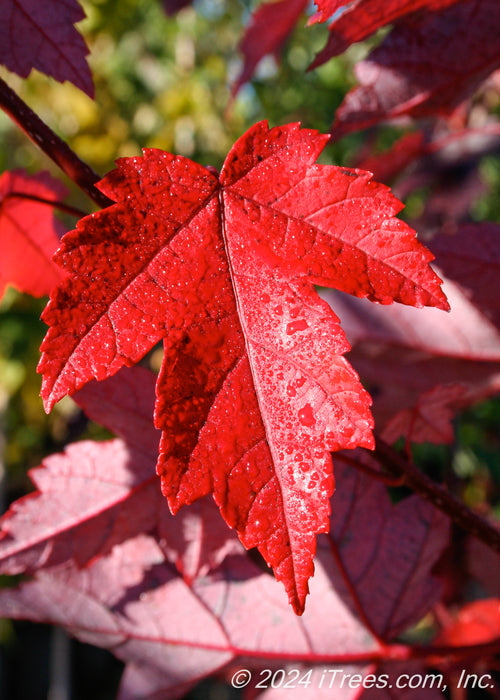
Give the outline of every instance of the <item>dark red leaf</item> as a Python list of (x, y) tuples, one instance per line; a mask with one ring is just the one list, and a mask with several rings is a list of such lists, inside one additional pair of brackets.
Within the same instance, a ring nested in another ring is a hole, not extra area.
[(72, 561), (81, 567), (94, 557), (107, 553), (116, 544), (140, 532), (150, 532), (156, 525), (159, 509), (164, 505), (158, 496), (159, 486), (154, 467), (154, 459), (127, 448), (121, 440), (99, 443), (83, 441), (68, 446), (63, 454), (52, 455), (43, 461), (42, 466), (30, 471), (30, 477), (39, 491), (14, 503), (2, 519), (2, 538), (0, 542), (0, 570), (7, 574), (16, 574), (24, 571), (31, 572), (46, 566)]
[(378, 345), (372, 355), (368, 345), (362, 344), (351, 352), (350, 358), (365, 383), (376, 395), (373, 407), (374, 416), (380, 431), (400, 411), (406, 409), (413, 411), (417, 410), (420, 396), (443, 384), (459, 383), (465, 386), (467, 391), (458, 405), (448, 405), (446, 410), (461, 410), (478, 402), (496, 395), (500, 390), (500, 361), (473, 359), (468, 360), (463, 357), (452, 357), (421, 353), (389, 343)]
[(27, 77), (33, 68), (45, 73), (61, 82), (68, 80), (91, 97), (95, 94), (91, 74), (86, 61), (88, 50), (82, 37), (73, 25), (85, 18), (85, 14), (76, 0), (51, 0), (41, 3), (37, 0), (3, 0), (0, 4), (0, 61), (10, 70), (23, 77)]
[(108, 553), (113, 546), (141, 532), (155, 533), (164, 552), (185, 579), (191, 580), (217, 566), (227, 555), (241, 550), (241, 545), (224, 523), (212, 500), (202, 499), (173, 518), (162, 498), (154, 468), (155, 459), (129, 448), (119, 440), (99, 443), (84, 441), (68, 446), (64, 453), (46, 458), (41, 467), (30, 470), (30, 477), (39, 491), (17, 501), (1, 519), (2, 533), (0, 541), (0, 571), (5, 574), (28, 573), (65, 562), (73, 562), (78, 566), (86, 565), (90, 560)]
[(279, 53), (284, 43), (293, 30), (303, 12), (307, 6), (307, 0), (277, 0), (273, 2), (265, 2), (259, 6), (253, 15), (240, 44), (240, 50), (244, 57), (244, 65), (232, 89), (233, 97), (243, 84), (250, 80), (258, 63), (266, 55)]
[(227, 556), (241, 553), (243, 549), (233, 530), (228, 529), (221, 517), (219, 511), (211, 497), (204, 497), (183, 509), (173, 518), (163, 499), (159, 512), (157, 527), (157, 534), (159, 543), (168, 561), (173, 563), (186, 582), (193, 582), (196, 578), (205, 576), (208, 572), (216, 568)]
[[(398, 24), (381, 45), (365, 60), (358, 63), (355, 70), (360, 85), (349, 92), (337, 112), (331, 134), (337, 139), (352, 131), (363, 129), (385, 121), (405, 116), (420, 117), (449, 114), (479, 86), (500, 64), (500, 51), (497, 39), (500, 32), (500, 16), (496, 0), (464, 0), (440, 12), (422, 15)], [(465, 64), (462, 58), (465, 54), (468, 58)]]
[(394, 443), (399, 437), (404, 437), (406, 441), (419, 443), (428, 442), (436, 444), (451, 443), (454, 438), (453, 418), (460, 408), (467, 405), (467, 386), (457, 382), (452, 384), (438, 385), (429, 391), (419, 395), (415, 406), (400, 411), (388, 422), (381, 433), (381, 437), (388, 443)]
[(373, 173), (374, 178), (382, 182), (386, 183), (398, 175), (408, 166), (414, 164), (416, 160), (426, 152), (425, 145), (425, 137), (423, 131), (419, 131), (406, 134), (396, 141), (390, 149), (380, 153), (372, 154), (356, 163), (360, 169), (367, 170)]
[(159, 431), (154, 427), (154, 412), (156, 375), (148, 369), (139, 366), (130, 368), (122, 368), (117, 374), (103, 382), (90, 382), (72, 397), (83, 410), (87, 416), (124, 440), (129, 445), (150, 456), (153, 461), (156, 459), (160, 435)]
[(432, 172), (433, 161), (431, 157), (422, 163), (422, 167), (415, 169), (393, 187), (399, 191), (418, 186), (419, 180), (425, 187), (429, 187), (429, 194), (418, 217), (412, 220), (412, 225), (422, 232), (423, 238), (427, 233), (427, 238), (439, 231), (454, 231), (461, 222), (470, 221), (470, 215), (474, 206), (487, 192), (488, 186), (481, 174), (478, 159), (472, 159), (468, 162), (445, 165), (435, 162), (434, 172)]
[(444, 315), (431, 308), (418, 311), (407, 306), (395, 305), (385, 308), (378, 305), (369, 304), (365, 301), (327, 290), (321, 291), (321, 296), (337, 310), (351, 346), (364, 343), (376, 346), (387, 345), (406, 348), (445, 357), (498, 362), (500, 358), (500, 330), (486, 316), (485, 312), (474, 304), (458, 286), (449, 280), (445, 280), (443, 287), (450, 302), (450, 312)]
[[(499, 133), (500, 129), (497, 124), (487, 124), (479, 129), (466, 129), (458, 131), (442, 131), (437, 139), (428, 141), (406, 172), (393, 187), (394, 194), (404, 201), (414, 192), (424, 189), (430, 193), (423, 203), (423, 209), (417, 218), (412, 218), (411, 223), (417, 230), (434, 234), (440, 230), (451, 232), (456, 230), (457, 224), (462, 221), (469, 221), (473, 205), (487, 192), (488, 186), (480, 171), (481, 157), (496, 150), (500, 145)], [(379, 154), (374, 161), (375, 173), (379, 164), (383, 168), (384, 154)], [(370, 163), (364, 162), (358, 166), (370, 168)], [(391, 153), (387, 156), (390, 162)]]
[(344, 6), (341, 12), (336, 15), (329, 27), (330, 34), (326, 45), (314, 60), (312, 67), (319, 66), (331, 58), (342, 53), (353, 43), (361, 41), (368, 37), (380, 28), (393, 23), (410, 14), (423, 10), (427, 13), (446, 8), (459, 0), (358, 0), (348, 3), (343, 0), (315, 0), (319, 12), (310, 20), (324, 22), (336, 12), (340, 6)]
[(411, 219), (412, 226), (420, 231), (433, 233), (442, 228), (452, 232), (460, 220), (469, 220), (472, 205), (487, 189), (487, 184), (477, 170), (482, 157), (496, 150), (500, 145), (500, 126), (491, 122), (478, 129), (448, 130), (439, 129), (437, 138), (424, 137), (423, 130), (401, 136), (388, 150), (373, 153), (373, 133), (368, 135), (354, 160), (354, 166), (371, 171), (375, 179), (385, 182), (398, 178), (392, 188), (397, 197), (403, 201), (407, 200), (412, 193), (425, 188), (430, 194), (423, 202), (423, 212), (416, 218)]
[(5, 172), (0, 178), (0, 244), (2, 253), (0, 259), (0, 298), (7, 284), (12, 284), (19, 290), (37, 297), (49, 295), (51, 290), (64, 276), (60, 268), (52, 262), (52, 258), (58, 246), (65, 229), (54, 216), (54, 209), (50, 202), (63, 199), (66, 195), (66, 189), (46, 172), (31, 176), (19, 170), (9, 172)]
[(191, 4), (192, 0), (163, 0), (163, 4), (165, 11), (169, 16), (173, 16), (182, 9), (187, 6)]
[[(393, 639), (426, 613), (440, 597), (441, 586), (431, 574), (433, 567), (447, 545), (449, 536), (449, 522), (447, 517), (416, 495), (400, 501), (396, 506), (392, 505), (385, 487), (371, 477), (352, 467), (342, 464), (340, 455), (335, 474), (340, 485), (333, 499), (333, 510), (330, 535), (318, 537), (318, 559), (328, 550), (334, 555), (329, 566), (324, 562), (334, 589), (344, 597), (352, 596), (354, 604), (365, 623), (375, 634), (384, 639)], [(398, 601), (394, 607), (388, 601)], [(365, 452), (361, 458), (370, 457)]]
[[(468, 571), (471, 576), (482, 586), (483, 590), (493, 596), (498, 594), (500, 587), (500, 554), (494, 551), (483, 542), (474, 537), (470, 536), (467, 541), (466, 546), (466, 556)], [(490, 522), (500, 530), (500, 524), (499, 520), (492, 517)]]
[(438, 257), (440, 267), (448, 277), (458, 283), (475, 306), (493, 323), (500, 329), (500, 224), (485, 222), (474, 224), (462, 224), (453, 235), (442, 234), (433, 238), (430, 247)]
[(448, 307), (437, 277), (427, 264), (432, 257), (403, 222), (393, 217), (402, 207), (386, 187), (373, 182), (368, 173), (313, 164), (328, 138), (294, 124), (269, 130), (266, 122), (255, 125), (232, 147), (219, 177), (189, 160), (151, 149), (141, 158), (121, 159), (99, 188), (118, 203), (81, 221), (75, 231), (65, 237), (57, 259), (72, 276), (56, 290), (42, 317), (50, 326), (39, 367), (44, 374), (43, 394), (47, 407), (93, 378), (109, 377), (123, 365), (136, 363), (159, 339), (164, 338), (165, 356), (157, 387), (156, 425), (163, 430), (158, 468), (172, 512), (211, 492), (229, 526), (234, 527), (245, 547), (258, 547), (287, 589), (296, 609), (302, 610), (315, 547), (315, 533), (327, 530), (333, 478), (329, 451), (372, 444), (369, 398), (342, 354), (348, 347), (336, 316), (314, 291), (314, 284), (331, 286), (387, 304), (394, 299), (410, 304)]

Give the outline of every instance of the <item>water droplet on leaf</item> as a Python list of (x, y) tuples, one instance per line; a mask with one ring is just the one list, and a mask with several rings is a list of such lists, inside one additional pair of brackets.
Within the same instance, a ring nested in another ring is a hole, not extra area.
[(291, 322), (287, 324), (286, 331), (287, 335), (291, 335), (299, 331), (304, 330), (308, 328), (308, 322), (303, 319), (299, 319), (301, 320)]
[(316, 421), (313, 414), (313, 410), (311, 404), (307, 403), (303, 408), (299, 410), (298, 414), (299, 420), (301, 424), (307, 427), (313, 427)]

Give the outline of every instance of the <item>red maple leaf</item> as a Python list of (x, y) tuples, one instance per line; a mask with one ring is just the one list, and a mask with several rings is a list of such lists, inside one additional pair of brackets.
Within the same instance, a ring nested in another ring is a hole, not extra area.
[(278, 54), (286, 40), (294, 28), (307, 5), (307, 0), (277, 0), (273, 2), (267, 2), (259, 6), (253, 15), (240, 44), (240, 50), (244, 57), (244, 65), (232, 89), (233, 97), (241, 86), (251, 78), (257, 65), (262, 58), (269, 54)]
[(489, 222), (461, 224), (454, 235), (441, 234), (432, 240), (431, 247), (434, 253), (439, 257), (440, 267), (446, 275), (459, 284), (467, 296), (487, 318), (500, 328), (500, 224)]
[(19, 170), (5, 172), (0, 178), (0, 244), (2, 252), (0, 259), (0, 299), (7, 284), (12, 284), (19, 290), (37, 297), (48, 295), (52, 289), (64, 276), (61, 269), (53, 263), (52, 257), (58, 246), (65, 229), (54, 217), (52, 202), (62, 199), (66, 194), (66, 189), (46, 172), (31, 176)]
[(484, 644), (500, 638), (500, 598), (488, 598), (483, 600), (479, 600), (463, 605), (453, 622), (442, 630), (435, 643), (454, 646), (478, 644)]
[(42, 317), (50, 327), (43, 344), (39, 370), (44, 373), (42, 394), (47, 408), (94, 377), (100, 380), (137, 361), (162, 337), (166, 352), (157, 385), (156, 424), (162, 431), (158, 469), (172, 512), (211, 492), (227, 523), (236, 530), (245, 547), (258, 547), (286, 588), (296, 611), (302, 612), (313, 565), (315, 534), (328, 529), (329, 501), (334, 487), (330, 451), (372, 444), (369, 397), (342, 354), (349, 348), (334, 312), (316, 294), (313, 285), (331, 286), (371, 300), (448, 308), (438, 277), (427, 264), (433, 255), (416, 240), (414, 231), (394, 216), (402, 207), (386, 187), (373, 182), (369, 173), (313, 164), (329, 138), (295, 124), (271, 129), (262, 121), (240, 138), (229, 153), (219, 176), (190, 160), (153, 149), (145, 151), (144, 157), (123, 159), (98, 187), (117, 204), (81, 220), (76, 230), (65, 237), (55, 259), (71, 274), (55, 291)]
[(401, 137), (387, 150), (380, 153), (370, 154), (356, 162), (356, 166), (362, 169), (372, 172), (374, 178), (385, 183), (389, 182), (426, 153), (426, 146), (424, 133), (421, 131), (407, 133)]
[[(500, 32), (500, 17), (497, 0), (466, 0), (438, 12), (415, 16), (399, 23), (379, 47), (372, 52), (367, 59), (358, 63), (354, 69), (360, 84), (348, 93), (338, 110), (332, 129), (335, 138), (339, 138), (352, 131), (369, 127), (384, 121), (407, 115), (414, 117), (448, 115), (480, 85), (500, 64), (500, 51), (497, 39)], [(465, 54), (469, 58), (465, 64), (460, 58)]]
[(326, 45), (314, 60), (312, 67), (319, 66), (331, 58), (342, 53), (353, 43), (361, 41), (369, 36), (382, 27), (395, 22), (403, 17), (421, 10), (430, 12), (445, 8), (459, 0), (356, 0), (348, 4), (343, 0), (314, 0), (319, 12), (311, 18), (310, 23), (319, 22), (324, 22), (329, 18), (342, 6), (346, 6), (333, 20), (329, 27), (330, 34)]
[(93, 98), (94, 90), (91, 73), (86, 61), (88, 50), (82, 37), (73, 25), (85, 18), (85, 14), (76, 0), (52, 0), (42, 3), (37, 0), (3, 0), (0, 4), (0, 61), (10, 70), (26, 78), (34, 67), (61, 82), (68, 80)]
[(435, 444), (450, 443), (454, 440), (454, 432), (452, 421), (455, 414), (462, 406), (462, 400), (466, 403), (467, 387), (457, 382), (448, 384), (435, 386), (432, 390), (425, 392), (419, 396), (415, 406), (400, 411), (390, 420), (381, 433), (381, 437), (388, 443), (394, 443), (399, 437), (403, 436), (407, 442), (430, 442)]

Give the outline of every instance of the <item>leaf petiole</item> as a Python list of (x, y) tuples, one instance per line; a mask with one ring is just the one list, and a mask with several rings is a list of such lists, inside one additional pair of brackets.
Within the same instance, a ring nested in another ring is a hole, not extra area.
[(3, 201), (16, 198), (28, 200), (47, 205), (78, 218), (82, 218), (88, 214), (88, 213), (73, 206), (57, 200), (52, 200), (35, 195), (22, 192), (17, 192), (13, 191), (8, 193), (3, 197)]
[(469, 508), (445, 488), (439, 484), (434, 482), (389, 445), (377, 436), (374, 456), (385, 468), (396, 476), (404, 477), (404, 484), (413, 490), (447, 515), (458, 525), (470, 534), (478, 538), (493, 550), (500, 553), (500, 530)]
[(101, 178), (92, 168), (79, 158), (73, 150), (42, 121), (6, 83), (0, 77), (0, 107), (48, 157), (60, 167), (66, 175), (86, 193), (99, 207), (104, 208), (113, 203), (94, 186)]

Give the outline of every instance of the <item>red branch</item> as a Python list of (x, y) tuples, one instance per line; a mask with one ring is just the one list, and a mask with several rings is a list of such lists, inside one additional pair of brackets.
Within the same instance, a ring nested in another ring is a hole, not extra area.
[(354, 467), (365, 474), (389, 487), (395, 488), (405, 485), (405, 476), (402, 474), (395, 476), (389, 475), (381, 471), (378, 471), (364, 464), (356, 458), (350, 457), (342, 451), (334, 454), (335, 461), (341, 461), (346, 464)]
[(445, 488), (425, 475), (413, 464), (381, 439), (377, 437), (376, 441), (375, 456), (382, 466), (393, 475), (404, 477), (403, 484), (411, 489), (430, 502), (451, 518), (458, 525), (472, 535), (479, 539), (496, 552), (500, 553), (500, 531), (469, 508)]
[(76, 217), (81, 218), (87, 215), (87, 213), (73, 206), (57, 200), (53, 200), (35, 195), (22, 192), (11, 191), (4, 196), (2, 201), (15, 198), (33, 201), (50, 206), (61, 211)]
[(74, 153), (65, 142), (56, 135), (19, 97), (0, 77), (0, 106), (37, 146), (62, 169), (64, 173), (88, 195), (99, 207), (104, 208), (113, 203), (94, 186), (102, 178), (95, 172)]

